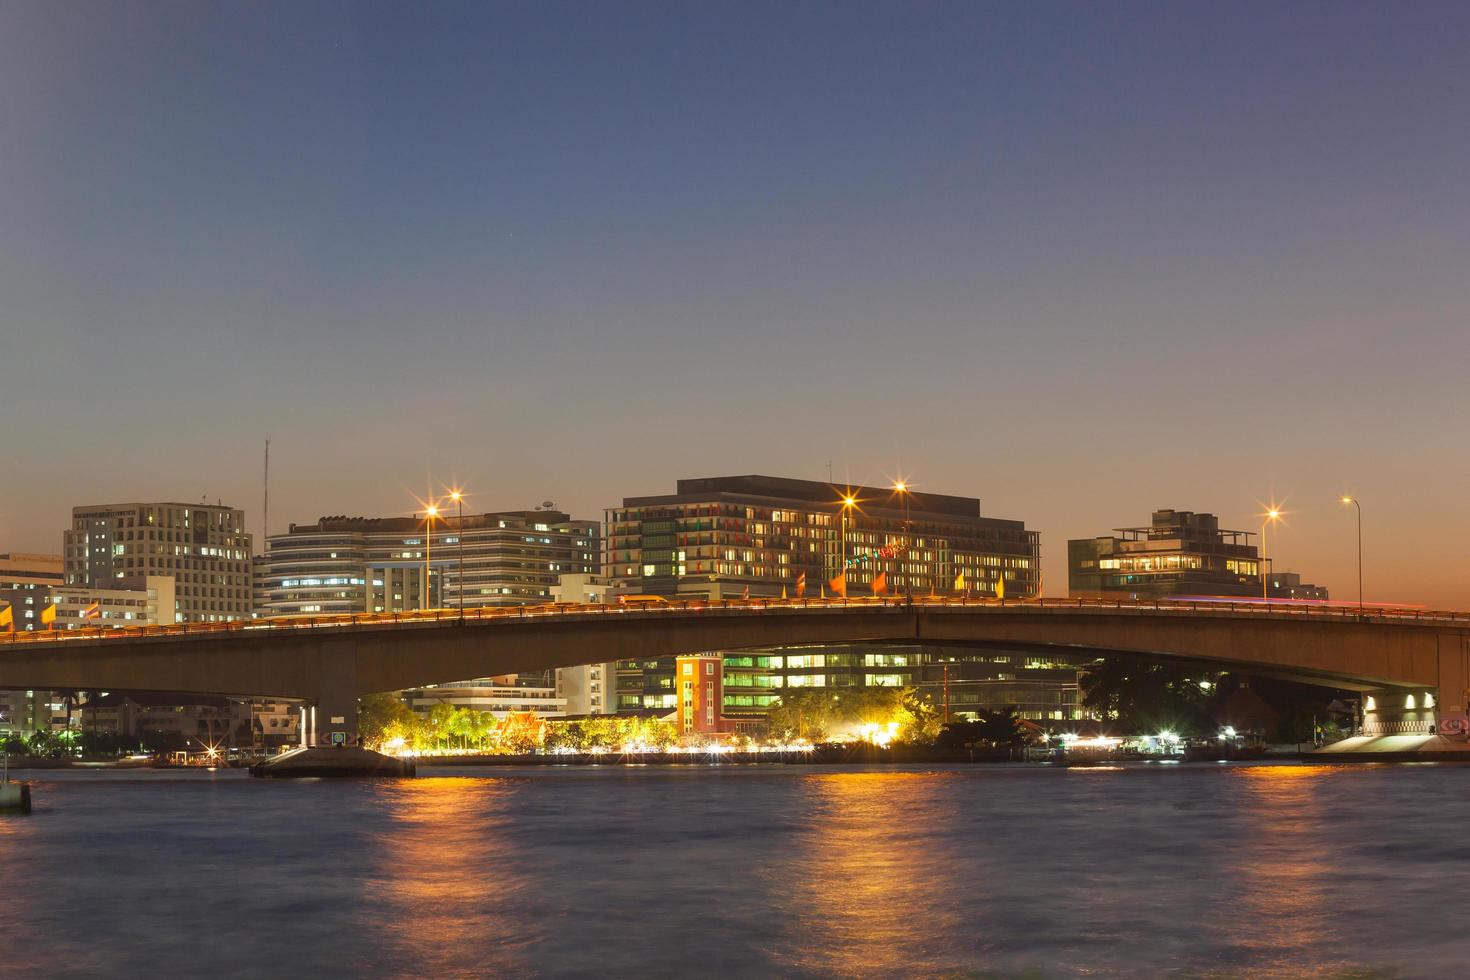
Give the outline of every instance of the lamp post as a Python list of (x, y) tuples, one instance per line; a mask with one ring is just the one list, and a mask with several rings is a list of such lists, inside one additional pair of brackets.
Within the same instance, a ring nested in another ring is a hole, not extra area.
[(843, 598), (846, 599), (847, 587), (846, 575), (847, 567), (847, 532), (849, 520), (849, 512), (855, 506), (856, 498), (849, 494), (843, 498), (841, 520), (841, 563), (839, 569), (839, 575), (842, 579), (843, 585)]
[(910, 528), (909, 509), (909, 492), (906, 482), (900, 480), (894, 484), (893, 489), (901, 498), (903, 517), (902, 523), (903, 529), (900, 570), (904, 573), (905, 591), (907, 596), (912, 597), (909, 569)]
[(464, 616), (464, 547), (463, 536), (464, 532), (463, 517), (463, 492), (458, 489), (452, 489), (449, 497), (457, 506), (458, 579), (458, 594), (459, 616), (462, 622)]
[(1263, 600), (1269, 601), (1268, 589), (1269, 585), (1269, 577), (1267, 573), (1267, 525), (1274, 523), (1280, 516), (1280, 511), (1273, 507), (1267, 511), (1261, 526), (1261, 542), (1260, 571), (1262, 578), (1262, 594)]
[(1356, 510), (1357, 528), (1357, 562), (1358, 584), (1358, 602), (1360, 618), (1364, 613), (1364, 600), (1362, 570), (1362, 511), (1360, 502), (1356, 497), (1346, 495), (1340, 498), (1342, 504), (1353, 504)]
[(432, 521), (438, 514), (438, 508), (431, 504), (426, 507), (425, 568), (424, 580), (421, 593), (421, 611), (428, 608), (430, 582), (430, 573), (432, 538)]

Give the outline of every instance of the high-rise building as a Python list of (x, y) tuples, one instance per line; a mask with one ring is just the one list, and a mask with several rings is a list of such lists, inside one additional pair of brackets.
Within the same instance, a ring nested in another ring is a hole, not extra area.
[(157, 503), (126, 503), (72, 508), (73, 527), (64, 534), (65, 585), (88, 588), (116, 588), (117, 580), (150, 576), (166, 576), (174, 578), (173, 622), (214, 622), (249, 618), (252, 607), (251, 536), (245, 532), (243, 511), (225, 506), (165, 502)]
[[(434, 572), (426, 577), (424, 521), (411, 518), (324, 517), (312, 524), (291, 524), (287, 533), (269, 536), (265, 554), (255, 559), (255, 615), (266, 616), (397, 612), (442, 606), (437, 590), (443, 577)], [(428, 557), (441, 569), (444, 560), (431, 552)]]
[[(1221, 529), (1215, 514), (1164, 509), (1153, 512), (1150, 526), (1116, 528), (1114, 535), (1068, 541), (1069, 594), (1074, 597), (1152, 598), (1196, 596), (1262, 598), (1261, 560), (1258, 548), (1250, 541), (1256, 532)], [(1328, 598), (1327, 589), (1302, 582), (1296, 573), (1282, 572), (1269, 575), (1266, 593), (1272, 598)]]
[(995, 596), (1002, 588), (1006, 597), (1030, 597), (1040, 593), (1039, 536), (1020, 521), (982, 517), (978, 498), (871, 487), (837, 487), (819, 482), (753, 475), (679, 480), (674, 494), (625, 498), (622, 506), (606, 510), (604, 573), (626, 591), (694, 598), (795, 595), (818, 596), (845, 569), (842, 585), (852, 595), (872, 593), (876, 580), (894, 594), (964, 591), (975, 596)]
[[(272, 535), (256, 568), (256, 613), (262, 616), (325, 613), (390, 612), (430, 607), (472, 607), (532, 604), (549, 601), (561, 574), (596, 573), (600, 550), (597, 522), (572, 520), (566, 513), (550, 510), (496, 512), (464, 516), (462, 525), (457, 515), (439, 516), (430, 531), (423, 518), (324, 517), (313, 524), (292, 524), (286, 534)], [(424, 583), (426, 558), (429, 564), (427, 596)]]

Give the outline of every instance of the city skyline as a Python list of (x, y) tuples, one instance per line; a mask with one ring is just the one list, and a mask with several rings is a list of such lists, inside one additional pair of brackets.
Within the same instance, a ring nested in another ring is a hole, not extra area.
[(769, 473), (876, 484), (904, 475), (921, 488), (980, 496), (985, 514), (1020, 519), (1041, 533), (1046, 595), (1065, 592), (1065, 541), (1144, 521), (1159, 506), (1208, 511), (1247, 531), (1270, 502), (1293, 512), (1270, 544), (1278, 566), (1355, 597), (1355, 519), (1338, 497), (1362, 498), (1367, 598), (1444, 607), (1470, 606), (1470, 575), (1455, 554), (1470, 525), (1460, 501), (1470, 464), (1457, 450), (1468, 410), (1458, 369), (1470, 356), (1463, 263), (1470, 209), (1460, 189), (1470, 143), (1461, 121), (1470, 12), (1462, 5), (1242, 8), (1040, 5), (1020, 9), (826, 5), (659, 8), (438, 6), (428, 18), (383, 3), (280, 8), (13, 3), (0, 7), (0, 212), (1, 365), (12, 465), (0, 488), (0, 549), (55, 551), (71, 506), (119, 500), (225, 500), (259, 533), (261, 446), (272, 436), (272, 525), (335, 513), (408, 514), (431, 481), (465, 484), (486, 509), (554, 502), (579, 518), (692, 473)]

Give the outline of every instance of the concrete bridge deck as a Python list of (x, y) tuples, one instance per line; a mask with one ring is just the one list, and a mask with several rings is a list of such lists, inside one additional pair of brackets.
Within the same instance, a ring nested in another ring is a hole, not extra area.
[(356, 699), (363, 694), (597, 661), (662, 657), (697, 651), (848, 642), (925, 642), (1199, 661), (1359, 690), (1396, 690), (1433, 698), (1441, 713), (1464, 713), (1470, 677), (1470, 613), (1277, 602), (1126, 602), (1083, 600), (984, 600), (949, 597), (888, 597), (872, 599), (739, 600), (598, 605), (569, 604), (380, 615), (328, 616), (98, 630), (0, 634), (0, 687), (163, 691), (299, 698), (319, 703), (330, 722), (323, 731), (354, 729)]

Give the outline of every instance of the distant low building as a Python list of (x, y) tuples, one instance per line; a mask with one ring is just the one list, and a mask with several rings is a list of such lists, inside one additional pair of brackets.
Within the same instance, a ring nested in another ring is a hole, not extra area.
[(182, 748), (206, 749), (252, 745), (251, 704), (247, 701), (193, 694), (141, 693), (137, 692), (121, 693), (104, 692), (89, 696), (79, 709), (80, 727), (83, 732), (114, 734), (127, 738), (147, 739), (153, 737)]
[[(1262, 598), (1261, 559), (1257, 546), (1251, 542), (1254, 532), (1222, 529), (1216, 516), (1210, 513), (1165, 509), (1154, 511), (1150, 525), (1114, 529), (1114, 535), (1068, 540), (1068, 588), (1071, 597), (1139, 599), (1194, 596)], [(1328, 599), (1326, 588), (1302, 583), (1297, 573), (1281, 572), (1268, 576), (1266, 595), (1272, 598)]]
[(565, 699), (558, 697), (555, 689), (544, 686), (521, 686), (514, 675), (423, 687), (402, 692), (403, 701), (417, 713), (426, 715), (434, 706), (442, 704), (489, 713), (502, 720), (512, 715), (532, 714), (540, 718), (559, 718), (567, 715)]

